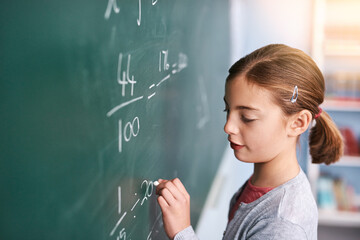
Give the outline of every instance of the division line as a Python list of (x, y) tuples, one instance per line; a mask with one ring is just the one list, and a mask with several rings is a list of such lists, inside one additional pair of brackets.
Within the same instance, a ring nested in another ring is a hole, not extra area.
[(131, 209), (132, 212), (133, 210), (136, 206), (140, 200), (141, 199), (138, 199)]
[(164, 78), (157, 84), (156, 85), (157, 87), (163, 82), (170, 78), (170, 74), (169, 74)]
[(110, 236), (113, 236), (116, 230), (122, 221), (125, 216), (126, 216), (127, 212), (125, 212), (116, 224), (112, 231), (111, 230)]
[(142, 96), (139, 97), (134, 99), (133, 99), (129, 101), (123, 103), (115, 107), (106, 114), (108, 118), (109, 117), (110, 117), (116, 112), (122, 108), (130, 104), (140, 100), (144, 97)]

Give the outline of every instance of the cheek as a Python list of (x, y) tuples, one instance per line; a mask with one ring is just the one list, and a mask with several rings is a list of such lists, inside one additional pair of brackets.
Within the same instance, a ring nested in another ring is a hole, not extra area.
[(285, 133), (283, 127), (279, 124), (274, 124), (270, 122), (260, 124), (259, 127), (255, 127), (252, 132), (246, 135), (246, 139), (248, 146), (250, 150), (259, 154), (268, 154), (272, 155), (271, 152), (278, 152), (281, 147), (283, 146), (284, 142), (284, 137), (283, 137)]

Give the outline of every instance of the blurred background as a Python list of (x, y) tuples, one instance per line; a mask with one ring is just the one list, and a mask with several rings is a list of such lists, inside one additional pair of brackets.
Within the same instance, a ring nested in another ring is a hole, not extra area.
[[(342, 132), (346, 144), (345, 155), (339, 162), (330, 166), (312, 164), (308, 151), (308, 133), (302, 135), (298, 156), (299, 162), (309, 178), (319, 210), (318, 240), (342, 239), (360, 239), (360, 110), (360, 1), (355, 0), (230, 0), (231, 44), (231, 63), (258, 48), (271, 43), (283, 43), (302, 50), (312, 57), (324, 74), (326, 83), (326, 99), (321, 108), (328, 112)], [(221, 239), (226, 223), (229, 200), (234, 193), (252, 173), (252, 165), (241, 163), (233, 157), (232, 150), (227, 148), (225, 152), (206, 205), (196, 229), (200, 239)]]

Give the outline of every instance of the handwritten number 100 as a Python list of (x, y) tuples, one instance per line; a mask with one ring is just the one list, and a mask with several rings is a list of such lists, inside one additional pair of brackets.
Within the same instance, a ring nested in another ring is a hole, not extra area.
[(132, 137), (136, 137), (138, 135), (140, 128), (139, 118), (137, 117), (135, 117), (132, 122), (127, 122), (123, 128), (121, 118), (119, 121), (119, 144), (118, 149), (119, 147), (119, 152), (122, 152), (122, 145), (123, 139), (127, 142), (129, 142), (130, 141)]

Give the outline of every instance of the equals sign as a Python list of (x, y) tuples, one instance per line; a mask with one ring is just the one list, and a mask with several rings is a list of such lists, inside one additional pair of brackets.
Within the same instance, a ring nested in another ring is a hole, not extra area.
[[(148, 96), (148, 100), (149, 99), (156, 95), (156, 92), (152, 93), (152, 94)], [(148, 88), (151, 89), (156, 86), (155, 85), (155, 84), (153, 84)]]

